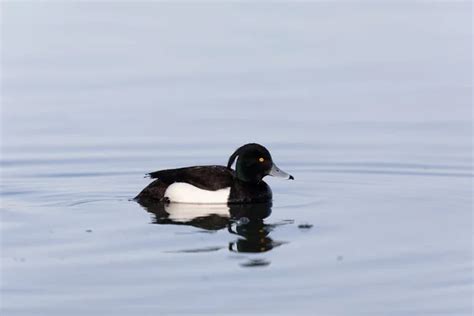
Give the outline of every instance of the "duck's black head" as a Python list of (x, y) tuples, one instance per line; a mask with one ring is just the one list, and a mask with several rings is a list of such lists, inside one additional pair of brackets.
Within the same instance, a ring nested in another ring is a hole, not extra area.
[(273, 162), (269, 151), (263, 146), (255, 143), (252, 143), (241, 146), (230, 156), (227, 166), (229, 170), (237, 157), (236, 170), (237, 179), (247, 182), (260, 182), (264, 176), (270, 175), (292, 180), (294, 179), (294, 177), (279, 169)]

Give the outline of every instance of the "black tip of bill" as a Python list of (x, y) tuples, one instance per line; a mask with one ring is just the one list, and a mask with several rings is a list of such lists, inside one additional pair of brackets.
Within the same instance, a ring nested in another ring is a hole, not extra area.
[(294, 180), (294, 178), (291, 174), (288, 179), (290, 180)]

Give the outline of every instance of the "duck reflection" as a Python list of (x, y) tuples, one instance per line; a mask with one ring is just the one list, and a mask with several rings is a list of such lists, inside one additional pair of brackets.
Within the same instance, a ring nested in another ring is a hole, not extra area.
[(282, 244), (282, 242), (278, 242), (273, 240), (268, 236), (274, 227), (273, 225), (268, 225), (263, 223), (263, 220), (254, 220), (242, 225), (229, 225), (227, 230), (231, 233), (244, 237), (245, 238), (240, 238), (233, 242), (229, 243), (229, 250), (235, 252), (256, 253), (268, 251)]
[(252, 253), (259, 253), (268, 251), (284, 243), (275, 241), (269, 236), (275, 225), (265, 224), (263, 220), (271, 214), (272, 203), (224, 205), (210, 205), (190, 204), (168, 203), (147, 203), (143, 201), (138, 201), (147, 211), (153, 214), (153, 224), (162, 224), (185, 225), (199, 228), (209, 232), (214, 232), (226, 228), (230, 234), (239, 236), (239, 238), (229, 243), (228, 250), (233, 252)]

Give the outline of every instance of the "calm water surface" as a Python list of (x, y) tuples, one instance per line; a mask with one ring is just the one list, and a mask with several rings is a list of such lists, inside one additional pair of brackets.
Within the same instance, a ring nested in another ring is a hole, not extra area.
[[(294, 5), (174, 5), (162, 3), (3, 3), (2, 57), (1, 310), (3, 315), (103, 315), (234, 314), (285, 315), (470, 315), (472, 311), (472, 165), (470, 2), (354, 3), (333, 1)], [(158, 169), (204, 164), (224, 164), (235, 148), (252, 140), (268, 146), (277, 165), (295, 176), (295, 182), (268, 178), (274, 193), (273, 206), (252, 206), (252, 211), (267, 215), (263, 221), (230, 220), (227, 207), (178, 205), (144, 208), (130, 199), (149, 183), (144, 174)]]

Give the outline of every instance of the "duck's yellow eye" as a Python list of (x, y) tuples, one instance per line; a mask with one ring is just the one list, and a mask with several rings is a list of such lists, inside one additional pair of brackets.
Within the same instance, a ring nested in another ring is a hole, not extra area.
[(262, 157), (261, 156), (258, 160), (260, 161), (258, 162), (263, 162), (266, 160)]

